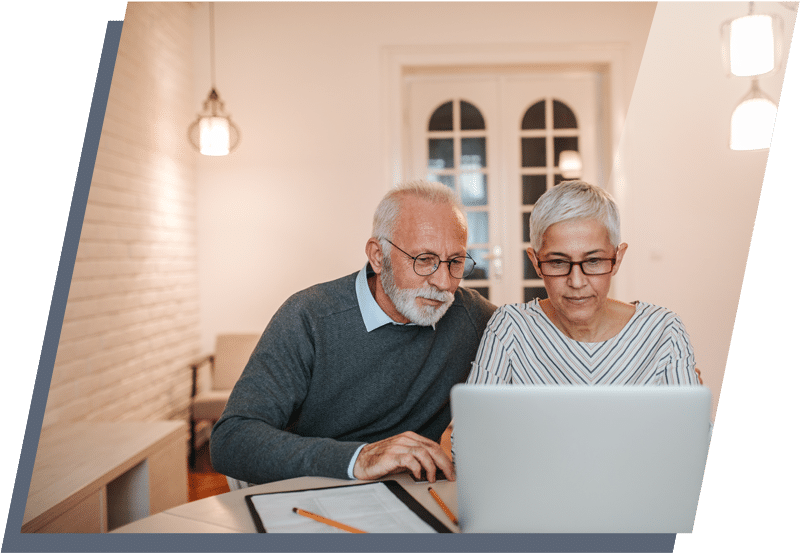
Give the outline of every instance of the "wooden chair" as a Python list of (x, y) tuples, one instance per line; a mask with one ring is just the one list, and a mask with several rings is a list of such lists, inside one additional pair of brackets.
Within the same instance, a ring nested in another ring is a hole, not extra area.
[[(191, 468), (195, 468), (196, 456), (196, 434), (197, 424), (202, 421), (216, 422), (220, 417), (224, 409), (231, 391), (248, 361), (260, 337), (258, 334), (221, 334), (216, 338), (215, 352), (200, 359), (190, 365), (192, 370), (192, 385), (190, 411), (190, 450), (189, 463)], [(207, 367), (211, 376), (200, 374)]]

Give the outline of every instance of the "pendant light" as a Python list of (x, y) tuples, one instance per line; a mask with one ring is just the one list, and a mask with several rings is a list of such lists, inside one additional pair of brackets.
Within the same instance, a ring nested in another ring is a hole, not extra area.
[(783, 37), (783, 22), (781, 18), (770, 14), (756, 14), (754, 8), (754, 2), (750, 2), (748, 15), (726, 21), (721, 27), (723, 65), (728, 76), (747, 77), (762, 76), (776, 72), (781, 64)]
[(189, 127), (188, 134), (190, 142), (201, 154), (212, 156), (223, 156), (228, 154), (238, 145), (240, 138), (239, 129), (225, 112), (224, 105), (216, 90), (215, 79), (215, 53), (214, 2), (209, 4), (210, 36), (211, 89), (207, 99), (203, 102), (203, 110)]
[(577, 179), (581, 177), (582, 173), (582, 160), (579, 152), (572, 150), (565, 150), (560, 153), (559, 157), (558, 166), (560, 174), (566, 179)]
[(738, 104), (731, 115), (729, 145), (732, 150), (761, 150), (770, 148), (772, 133), (777, 112), (777, 106), (760, 88), (757, 78), (775, 73), (780, 69), (783, 46), (783, 22), (781, 18), (773, 15), (755, 13), (754, 2), (749, 2), (748, 15), (726, 21), (721, 27), (722, 41), (722, 55), (725, 72), (730, 77), (751, 77), (751, 86), (749, 92)]
[(777, 105), (759, 88), (757, 79), (753, 79), (750, 90), (734, 110), (731, 117), (730, 140), (729, 145), (732, 150), (757, 150), (768, 149), (770, 145), (777, 111)]

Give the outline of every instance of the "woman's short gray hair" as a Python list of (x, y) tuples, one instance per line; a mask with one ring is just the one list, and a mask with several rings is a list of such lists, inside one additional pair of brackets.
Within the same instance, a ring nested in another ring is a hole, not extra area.
[(428, 181), (420, 179), (396, 185), (385, 195), (378, 205), (374, 214), (373, 223), (372, 237), (379, 239), (392, 239), (393, 234), (400, 211), (400, 201), (403, 197), (412, 196), (437, 204), (447, 204), (456, 207), (463, 216), (460, 204), (454, 191), (441, 183)]
[(598, 221), (607, 228), (610, 242), (616, 248), (619, 244), (621, 239), (620, 232), (620, 219), (618, 207), (609, 193), (600, 187), (581, 181), (576, 180), (563, 182), (545, 192), (536, 202), (530, 217), (530, 230), (531, 246), (535, 253), (539, 251), (542, 245), (544, 232), (552, 225), (564, 221), (586, 219), (593, 219)]

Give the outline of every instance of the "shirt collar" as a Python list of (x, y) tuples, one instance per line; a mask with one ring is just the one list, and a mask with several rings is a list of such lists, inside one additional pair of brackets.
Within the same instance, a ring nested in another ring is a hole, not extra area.
[(368, 262), (361, 270), (357, 276), (355, 285), (357, 298), (359, 307), (367, 332), (371, 331), (387, 324), (402, 325), (417, 325), (412, 323), (407, 324), (403, 324), (396, 322), (388, 316), (378, 304), (370, 291), (367, 278), (367, 270), (372, 271)]

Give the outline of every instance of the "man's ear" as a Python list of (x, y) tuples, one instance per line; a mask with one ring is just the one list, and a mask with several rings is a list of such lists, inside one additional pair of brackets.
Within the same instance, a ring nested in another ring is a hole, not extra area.
[(383, 251), (381, 244), (375, 237), (369, 239), (366, 245), (365, 250), (370, 265), (375, 273), (379, 275), (382, 271)]
[(543, 277), (540, 271), (538, 264), (536, 255), (532, 247), (528, 247), (526, 250), (529, 259), (532, 264), (535, 271), (539, 277), (539, 279)]

